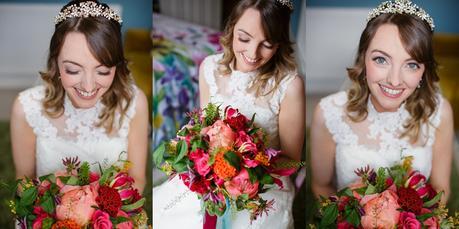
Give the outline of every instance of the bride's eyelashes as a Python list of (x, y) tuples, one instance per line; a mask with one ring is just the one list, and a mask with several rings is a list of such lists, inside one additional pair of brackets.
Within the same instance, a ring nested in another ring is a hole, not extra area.
[(385, 60), (387, 59), (381, 56), (375, 56), (377, 57), (373, 57), (372, 59), (375, 63), (379, 65), (383, 65), (388, 64), (387, 60)]
[(80, 72), (78, 71), (74, 71), (66, 69), (65, 68), (65, 73), (71, 75), (76, 75)]
[(247, 39), (244, 39), (239, 37), (238, 39), (240, 42), (247, 43), (251, 40)]

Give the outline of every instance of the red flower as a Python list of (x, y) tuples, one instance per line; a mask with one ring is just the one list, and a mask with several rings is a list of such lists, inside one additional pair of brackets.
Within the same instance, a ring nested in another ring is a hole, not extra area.
[(115, 217), (116, 217), (118, 212), (122, 205), (121, 197), (116, 189), (106, 186), (101, 186), (99, 189), (99, 195), (96, 199), (96, 201), (99, 206), (99, 208), (103, 211), (107, 212), (110, 216)]
[(344, 196), (340, 198), (338, 204), (338, 210), (340, 211), (344, 211), (345, 207), (349, 201), (350, 199), (350, 197), (346, 196)]
[(415, 214), (414, 214), (410, 212), (402, 212), (400, 215), (398, 228), (405, 229), (421, 229), (421, 224), (416, 218)]
[(184, 173), (179, 175), (182, 180), (186, 186), (190, 188), (191, 191), (196, 192), (202, 195), (206, 193), (210, 188), (210, 181), (199, 176), (195, 176), (194, 179), (190, 179), (190, 176), (186, 173)]
[(339, 222), (337, 225), (337, 229), (351, 229), (356, 228), (353, 225), (344, 220), (344, 221)]
[(226, 123), (235, 130), (237, 131), (244, 130), (247, 128), (247, 121), (246, 117), (242, 116), (243, 115), (238, 115), (238, 116), (231, 118), (225, 120), (225, 124)]
[(409, 188), (400, 187), (397, 192), (399, 198), (398, 202), (403, 209), (407, 211), (415, 213), (417, 215), (419, 215), (421, 211), (423, 203), (422, 199), (421, 199), (415, 189)]

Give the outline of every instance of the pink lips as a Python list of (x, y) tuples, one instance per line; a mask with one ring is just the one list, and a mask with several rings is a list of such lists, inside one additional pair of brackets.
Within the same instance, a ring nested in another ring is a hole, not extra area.
[[(401, 97), (403, 93), (404, 89), (392, 89), (388, 87), (380, 85), (379, 86), (383, 95), (385, 95), (387, 97), (395, 99)], [(384, 89), (392, 90), (396, 90), (399, 91), (397, 90), (401, 91), (397, 93), (396, 94), (392, 93), (390, 93)]]
[(95, 98), (97, 96), (98, 92), (99, 89), (96, 89), (96, 92), (92, 93), (94, 94), (88, 97), (87, 96), (83, 96), (78, 90), (79, 89), (74, 88), (78, 97), (84, 100), (91, 100)]

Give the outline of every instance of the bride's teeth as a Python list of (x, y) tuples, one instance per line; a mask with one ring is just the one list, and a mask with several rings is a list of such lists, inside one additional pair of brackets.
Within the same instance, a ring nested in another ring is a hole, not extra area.
[(381, 86), (381, 87), (385, 92), (390, 94), (392, 95), (396, 95), (402, 92), (402, 90), (399, 90), (391, 89)]
[(242, 54), (245, 59), (249, 62), (252, 63), (254, 63), (258, 60), (256, 59), (252, 59), (248, 57), (243, 54)]
[(77, 89), (78, 93), (83, 96), (85, 97), (89, 97), (95, 94), (97, 90), (91, 91), (93, 92), (88, 92), (82, 91)]

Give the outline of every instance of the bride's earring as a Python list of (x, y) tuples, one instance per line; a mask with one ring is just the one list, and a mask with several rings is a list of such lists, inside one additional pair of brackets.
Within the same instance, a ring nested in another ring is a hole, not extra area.
[(418, 89), (421, 88), (422, 82), (422, 78), (419, 82), (419, 84), (417, 86)]

